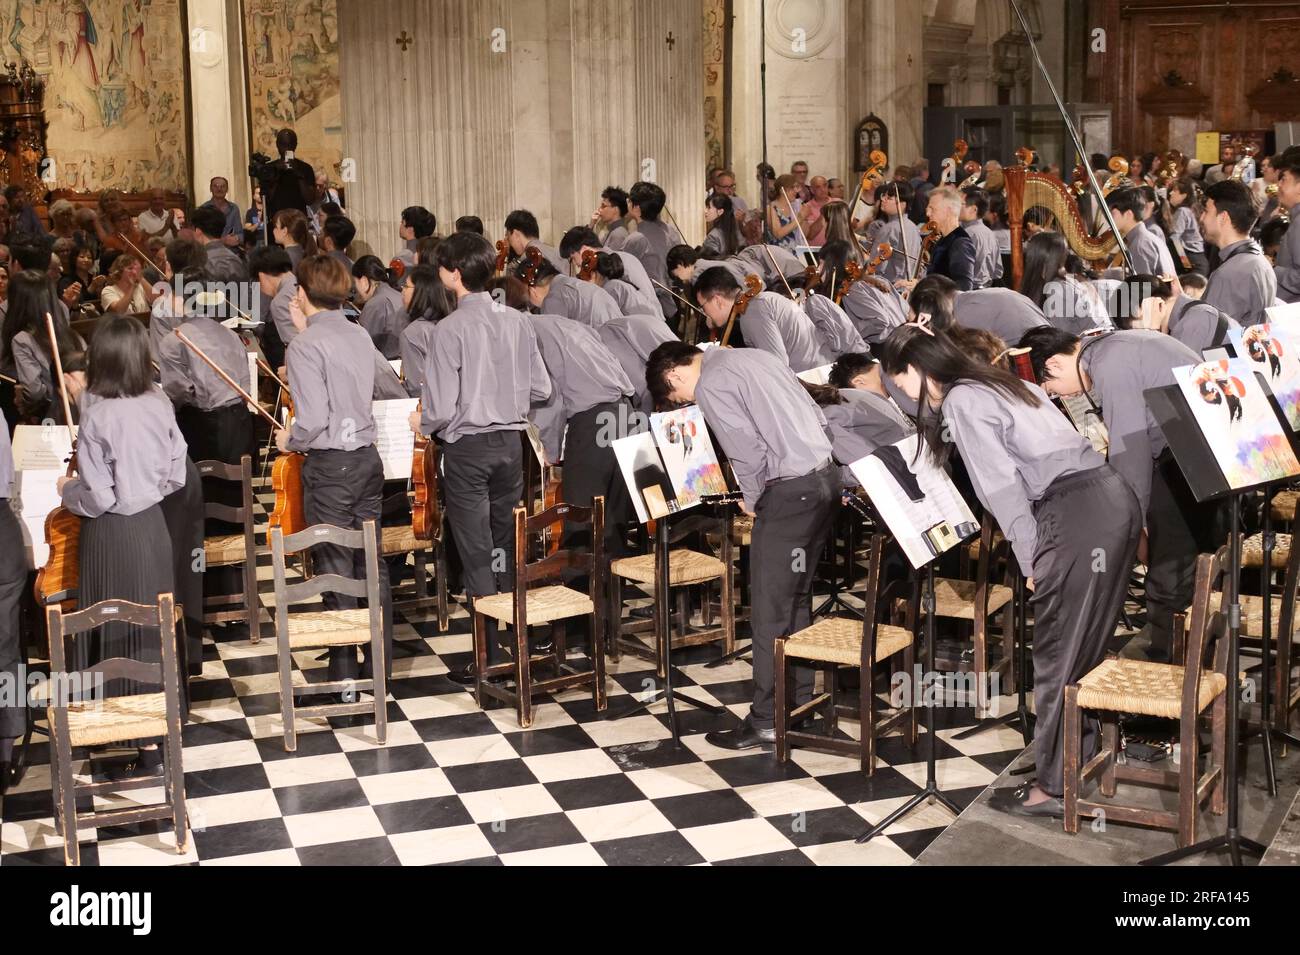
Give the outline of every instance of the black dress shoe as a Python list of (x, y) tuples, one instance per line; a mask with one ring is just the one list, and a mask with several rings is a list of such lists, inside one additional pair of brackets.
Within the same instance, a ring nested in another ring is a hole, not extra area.
[(162, 750), (158, 747), (150, 750), (140, 749), (136, 757), (110, 769), (108, 774), (110, 779), (115, 782), (119, 782), (161, 775), (163, 764)]
[(473, 686), (476, 682), (476, 667), (472, 661), (462, 666), (452, 669), (445, 675), (448, 680), (462, 686)]
[(1032, 783), (1026, 783), (1014, 789), (999, 789), (990, 796), (989, 805), (993, 808), (1012, 815), (1027, 817), (1051, 817), (1059, 818), (1064, 815), (1064, 805), (1062, 797), (1050, 797), (1032, 805), (1027, 804), (1028, 797), (1038, 788)]
[(723, 749), (737, 751), (758, 748), (771, 751), (775, 742), (775, 729), (756, 729), (747, 718), (737, 727), (730, 730), (710, 732), (706, 736), (706, 740), (710, 745)]

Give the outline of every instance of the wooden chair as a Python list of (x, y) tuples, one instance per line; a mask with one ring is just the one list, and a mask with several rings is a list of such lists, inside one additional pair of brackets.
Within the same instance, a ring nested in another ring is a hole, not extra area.
[[(876, 738), (901, 725), (910, 746), (915, 743), (917, 728), (915, 699), (910, 700), (883, 719), (877, 722), (877, 703), (873, 677), (876, 664), (889, 660), (894, 671), (901, 665), (910, 683), (914, 660), (914, 619), (909, 619), (910, 628), (877, 624), (880, 574), (885, 536), (873, 533), (867, 544), (868, 564), (863, 595), (865, 612), (862, 619), (824, 616), (809, 627), (774, 642), (776, 737), (777, 760), (787, 762), (791, 746), (803, 746), (859, 756), (861, 768), (868, 776), (874, 773)], [(817, 666), (824, 670), (823, 691), (809, 702), (792, 710), (787, 689), (790, 666), (801, 663)], [(842, 666), (860, 670), (858, 707), (839, 706), (836, 691), (836, 672)], [(826, 729), (824, 734), (791, 730), (792, 723), (822, 710)], [(860, 720), (860, 740), (835, 739), (840, 714)]]
[[(664, 679), (670, 652), (662, 637), (657, 637), (653, 649), (635, 637), (646, 632), (657, 634), (672, 632), (672, 605), (676, 596), (678, 631), (671, 639), (671, 649), (722, 641), (724, 653), (731, 653), (735, 646), (735, 604), (732, 575), (733, 525), (732, 507), (722, 504), (720, 515), (692, 514), (678, 517), (671, 523), (669, 533), (669, 594), (662, 593), (659, 586), (658, 547), (651, 554), (617, 559), (610, 564), (611, 590), (610, 638), (608, 642), (611, 658), (618, 661), (623, 649), (656, 664), (658, 676)], [(651, 587), (655, 620), (622, 620), (625, 581)], [(719, 542), (720, 556), (672, 546), (693, 535), (709, 532)], [(704, 591), (701, 606), (706, 623), (703, 628), (692, 630), (690, 626), (690, 589), (699, 587)], [(719, 626), (711, 626), (710, 593), (715, 582), (719, 591)], [(669, 613), (669, 627), (661, 627), (657, 616), (662, 613)]]
[[(286, 537), (280, 528), (270, 530), (276, 604), (277, 655), (286, 752), (296, 751), (296, 716), (308, 718), (353, 715), (373, 711), (378, 744), (386, 744), (386, 670), (382, 606), (379, 590), (378, 547), (375, 521), (365, 521), (361, 530), (351, 530), (321, 523)], [(347, 680), (294, 686), (292, 679), (292, 651), (359, 646), (369, 644), (370, 679)], [(318, 574), (300, 583), (288, 584), (286, 578), (286, 554), (322, 544), (365, 550), (366, 579), (358, 580), (334, 574)], [(327, 591), (366, 600), (367, 608), (290, 612), (291, 605), (312, 600)], [(338, 692), (358, 693), (369, 690), (374, 695), (371, 704), (358, 701), (298, 707), (294, 699), (301, 695)]]
[[(604, 498), (598, 495), (589, 509), (558, 502), (532, 518), (522, 506), (514, 509), (515, 590), (475, 598), (472, 609), (476, 672), (475, 696), (480, 708), (489, 696), (507, 703), (516, 709), (519, 726), (524, 729), (532, 725), (532, 697), (537, 694), (590, 685), (596, 710), (606, 710), (605, 667), (605, 609)], [(552, 527), (560, 523), (591, 526), (591, 551), (560, 550), (529, 563), (528, 557)], [(564, 628), (566, 619), (590, 616), (591, 670), (577, 670), (568, 663)], [(513, 629), (512, 661), (488, 666), (486, 620), (490, 618)], [(550, 623), (552, 627), (553, 652), (533, 655), (528, 641), (529, 627)], [(565, 572), (587, 575), (590, 595), (554, 582)], [(549, 665), (555, 675), (538, 679), (533, 670)], [(488, 682), (501, 677), (514, 679), (513, 689), (506, 683)]]
[(260, 643), (260, 612), (256, 568), (255, 518), (253, 498), (251, 455), (244, 455), (237, 466), (213, 460), (197, 461), (196, 466), (202, 478), (241, 483), (242, 501), (239, 508), (215, 502), (204, 502), (205, 518), (243, 525), (242, 533), (204, 538), (205, 568), (213, 568), (238, 566), (242, 569), (243, 592), (204, 597), (204, 624), (217, 623), (243, 619), (248, 625), (250, 642)]
[[(177, 854), (186, 853), (188, 840), (183, 771), (180, 684), (175, 624), (176, 610), (172, 594), (163, 594), (153, 606), (117, 600), (102, 601), (85, 610), (65, 615), (57, 605), (47, 608), (51, 671), (56, 680), (68, 679), (64, 685), (50, 684), (47, 713), (51, 736), (51, 783), (56, 830), (64, 837), (65, 864), (74, 866), (80, 864), (79, 829), (126, 825), (169, 818), (174, 824)], [(73, 750), (153, 738), (163, 739), (163, 785), (167, 798), (160, 804), (78, 813), (77, 799), (158, 787), (157, 776), (113, 782), (77, 784), (73, 770)], [(161, 653), (158, 664), (118, 657), (105, 660), (77, 673), (69, 673), (64, 638), (88, 632), (108, 622), (120, 622), (158, 629)], [(94, 699), (79, 699), (73, 690), (101, 679), (105, 682), (121, 679), (162, 686), (162, 691)]]
[[(1117, 658), (1108, 659), (1064, 692), (1064, 831), (1076, 834), (1080, 817), (1104, 814), (1106, 819), (1176, 831), (1179, 848), (1194, 843), (1199, 808), (1209, 799), (1212, 813), (1221, 814), (1225, 807), (1224, 767), (1228, 679), (1226, 617), (1214, 608), (1214, 590), (1225, 572), (1226, 548), (1216, 554), (1198, 556), (1185, 666)], [(1177, 772), (1118, 762), (1118, 716), (1121, 712), (1180, 721), (1180, 762)], [(1176, 790), (1180, 801), (1175, 812), (1113, 802), (1119, 780)], [(1081, 766), (1082, 710), (1100, 711), (1103, 721), (1102, 744), (1098, 754)], [(1211, 752), (1204, 774), (1199, 771), (1199, 721), (1211, 709)], [(1084, 785), (1098, 775), (1101, 799), (1089, 801), (1082, 798)], [(1212, 669), (1201, 668), (1208, 643), (1217, 638)]]

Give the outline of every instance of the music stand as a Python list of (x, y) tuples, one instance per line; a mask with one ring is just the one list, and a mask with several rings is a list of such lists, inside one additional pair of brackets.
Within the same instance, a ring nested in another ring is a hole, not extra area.
[[(1227, 822), (1224, 834), (1144, 860), (1142, 865), (1164, 865), (1199, 853), (1227, 849), (1233, 865), (1242, 865), (1242, 850), (1261, 856), (1266, 849), (1262, 844), (1241, 835), (1240, 824), (1238, 748), (1239, 744), (1239, 647), (1241, 616), (1239, 586), (1242, 538), (1240, 520), (1242, 496), (1266, 487), (1274, 481), (1234, 488), (1229, 485), (1180, 387), (1175, 384), (1147, 390), (1144, 394), (1148, 408), (1160, 429), (1197, 503), (1227, 498), (1229, 505), (1228, 566), (1219, 613), (1226, 614), (1228, 647), (1227, 674), (1227, 735), (1223, 784), (1227, 789)], [(1184, 666), (1200, 666), (1200, 661), (1184, 661)], [(1264, 734), (1265, 751), (1269, 749), (1268, 734)]]

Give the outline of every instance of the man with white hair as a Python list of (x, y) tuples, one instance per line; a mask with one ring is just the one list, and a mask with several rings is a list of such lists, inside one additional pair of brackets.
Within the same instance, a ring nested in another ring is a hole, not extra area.
[[(967, 291), (977, 287), (975, 278), (977, 258), (975, 244), (960, 222), (964, 199), (955, 187), (946, 185), (932, 190), (926, 208), (926, 218), (938, 227), (940, 237), (932, 249), (928, 271), (928, 275), (942, 275), (952, 280), (960, 291)], [(908, 293), (916, 286), (917, 279), (896, 281), (896, 287)]]

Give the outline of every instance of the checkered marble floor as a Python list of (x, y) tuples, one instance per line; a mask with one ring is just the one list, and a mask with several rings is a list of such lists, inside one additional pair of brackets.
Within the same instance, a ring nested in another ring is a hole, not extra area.
[[(721, 751), (705, 742), (706, 731), (731, 725), (747, 712), (752, 687), (750, 663), (740, 660), (712, 670), (702, 664), (717, 653), (701, 647), (682, 669), (684, 689), (731, 712), (721, 718), (679, 706), (680, 747), (674, 747), (664, 705), (625, 719), (606, 719), (580, 690), (538, 701), (533, 727), (520, 731), (510, 709), (479, 710), (470, 692), (445, 678), (447, 671), (469, 660), (469, 615), (456, 603), (448, 634), (439, 634), (433, 610), (397, 610), (387, 746), (378, 746), (368, 717), (353, 727), (301, 719), (297, 753), (284, 752), (272, 628), (264, 621), (262, 642), (254, 646), (239, 627), (216, 628), (205, 638), (203, 674), (191, 682), (194, 704), (184, 732), (184, 769), (192, 835), (185, 855), (177, 854), (170, 824), (158, 823), (81, 832), (83, 865), (583, 864), (909, 864), (952, 820), (942, 807), (923, 807), (865, 846), (852, 840), (925, 785), (925, 726), (914, 749), (896, 735), (880, 739), (878, 770), (868, 779), (852, 758), (799, 749), (782, 765), (770, 753)], [(952, 737), (976, 719), (973, 709), (937, 710), (938, 786), (962, 807), (974, 799), (1024, 748), (1018, 732), (1000, 726), (961, 742)], [(38, 735), (27, 776), (0, 804), (0, 865), (62, 864), (62, 842), (52, 824), (47, 744)], [(649, 664), (626, 657), (610, 666), (609, 711), (616, 714), (651, 686)], [(325, 666), (313, 651), (295, 655), (296, 680), (322, 681)], [(114, 805), (160, 800), (162, 790), (142, 790), (115, 797)], [(263, 603), (271, 608), (270, 567), (259, 566)], [(1005, 697), (994, 702), (1005, 712), (1015, 701)]]

